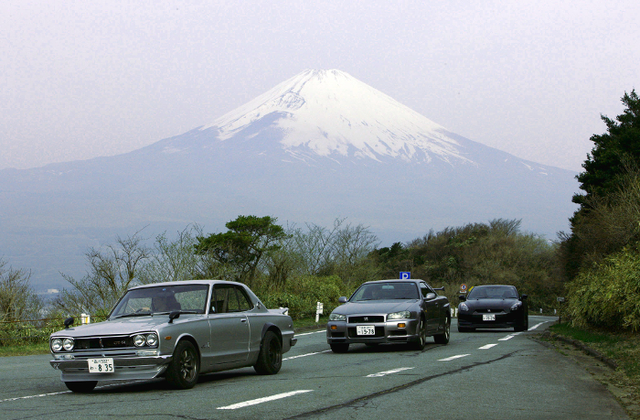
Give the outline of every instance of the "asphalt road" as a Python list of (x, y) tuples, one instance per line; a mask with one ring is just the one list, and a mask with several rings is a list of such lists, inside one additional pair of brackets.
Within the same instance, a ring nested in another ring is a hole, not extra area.
[(454, 319), (451, 342), (446, 346), (429, 343), (423, 351), (410, 350), (403, 346), (380, 346), (373, 348), (354, 344), (346, 354), (333, 354), (326, 342), (324, 331), (299, 334), (297, 346), (284, 355), (283, 367), (278, 375), (260, 376), (248, 368), (202, 376), (195, 389), (180, 391), (172, 390), (161, 380), (120, 383), (100, 383), (92, 394), (76, 394), (69, 392), (59, 378), (59, 373), (49, 366), (49, 356), (0, 357), (0, 419), (101, 419), (105, 418), (202, 419), (425, 419), (627, 419), (627, 415), (610, 393), (583, 368), (572, 360), (530, 338), (548, 327), (555, 319), (551, 317), (530, 316), (530, 331), (519, 333), (508, 331), (487, 331), (458, 334)]

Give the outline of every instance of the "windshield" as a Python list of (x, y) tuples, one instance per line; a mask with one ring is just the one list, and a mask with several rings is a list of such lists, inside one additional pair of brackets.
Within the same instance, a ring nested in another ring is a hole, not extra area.
[(173, 286), (153, 287), (129, 290), (114, 309), (110, 316), (111, 319), (127, 316), (139, 316), (164, 313), (169, 313), (173, 311), (177, 311), (195, 313), (205, 313), (206, 303), (208, 292), (208, 285), (177, 285)]
[(469, 292), (468, 299), (514, 299), (519, 298), (515, 287), (511, 286), (476, 286)]
[(394, 282), (392, 283), (374, 283), (362, 285), (353, 295), (350, 300), (351, 302), (358, 301), (378, 300), (393, 299), (419, 299), (419, 292), (415, 283), (407, 282)]

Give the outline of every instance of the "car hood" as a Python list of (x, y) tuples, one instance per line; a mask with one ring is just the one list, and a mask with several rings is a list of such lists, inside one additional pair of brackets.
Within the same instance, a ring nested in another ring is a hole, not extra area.
[(385, 314), (406, 310), (414, 310), (419, 300), (377, 300), (373, 301), (348, 302), (335, 309), (334, 312), (344, 315), (369, 314)]
[(470, 310), (482, 309), (484, 308), (505, 310), (509, 310), (513, 304), (519, 301), (519, 299), (512, 298), (508, 299), (474, 299), (466, 300), (465, 302)]
[[(125, 318), (78, 326), (55, 332), (52, 336), (82, 337), (95, 336), (124, 335), (132, 334), (138, 332), (149, 331), (154, 330), (163, 325), (168, 324), (169, 320), (169, 314), (164, 315), (160, 315)], [(174, 323), (179, 323), (180, 319), (175, 319)]]

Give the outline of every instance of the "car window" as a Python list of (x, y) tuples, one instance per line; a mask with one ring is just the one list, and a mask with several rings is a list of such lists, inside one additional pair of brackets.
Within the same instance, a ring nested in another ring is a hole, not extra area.
[(233, 285), (215, 285), (211, 303), (211, 313), (243, 312), (252, 309), (251, 301), (241, 287)]
[(419, 293), (415, 283), (411, 282), (392, 282), (387, 283), (374, 283), (362, 285), (354, 294), (351, 299), (351, 301), (384, 300), (393, 299), (416, 299), (419, 297), (418, 293)]
[(518, 297), (515, 287), (509, 286), (476, 286), (469, 292), (468, 299), (513, 299)]
[(175, 286), (168, 286), (152, 287), (133, 289), (127, 292), (114, 309), (111, 316), (115, 317), (162, 313), (177, 311), (187, 311), (195, 313), (205, 313), (208, 285), (177, 285)]
[(428, 293), (436, 293), (437, 296), (437, 294), (432, 288), (425, 283), (420, 283), (420, 288), (422, 296), (425, 298)]

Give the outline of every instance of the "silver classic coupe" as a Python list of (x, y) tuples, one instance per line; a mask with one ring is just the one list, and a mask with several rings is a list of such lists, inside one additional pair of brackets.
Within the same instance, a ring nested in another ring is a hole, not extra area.
[(260, 374), (275, 374), (281, 369), (282, 357), (296, 342), (291, 318), (284, 309), (267, 309), (257, 296), (244, 284), (217, 280), (195, 280), (145, 285), (129, 289), (116, 305), (105, 322), (72, 327), (73, 317), (65, 321), (66, 329), (50, 335), (51, 366), (61, 371), (61, 378), (69, 389), (75, 392), (91, 392), (99, 381), (128, 380), (141, 380), (163, 377), (176, 388), (184, 389), (193, 387), (197, 383), (199, 374), (251, 366)]
[(342, 297), (338, 300), (343, 304), (336, 308), (330, 315), (326, 333), (327, 341), (334, 353), (347, 353), (350, 344), (361, 343), (371, 346), (381, 344), (406, 343), (419, 350), (425, 348), (427, 336), (433, 336), (436, 343), (447, 344), (450, 338), (451, 312), (448, 298), (437, 294), (436, 290), (422, 280), (380, 280), (363, 283), (349, 299)]

